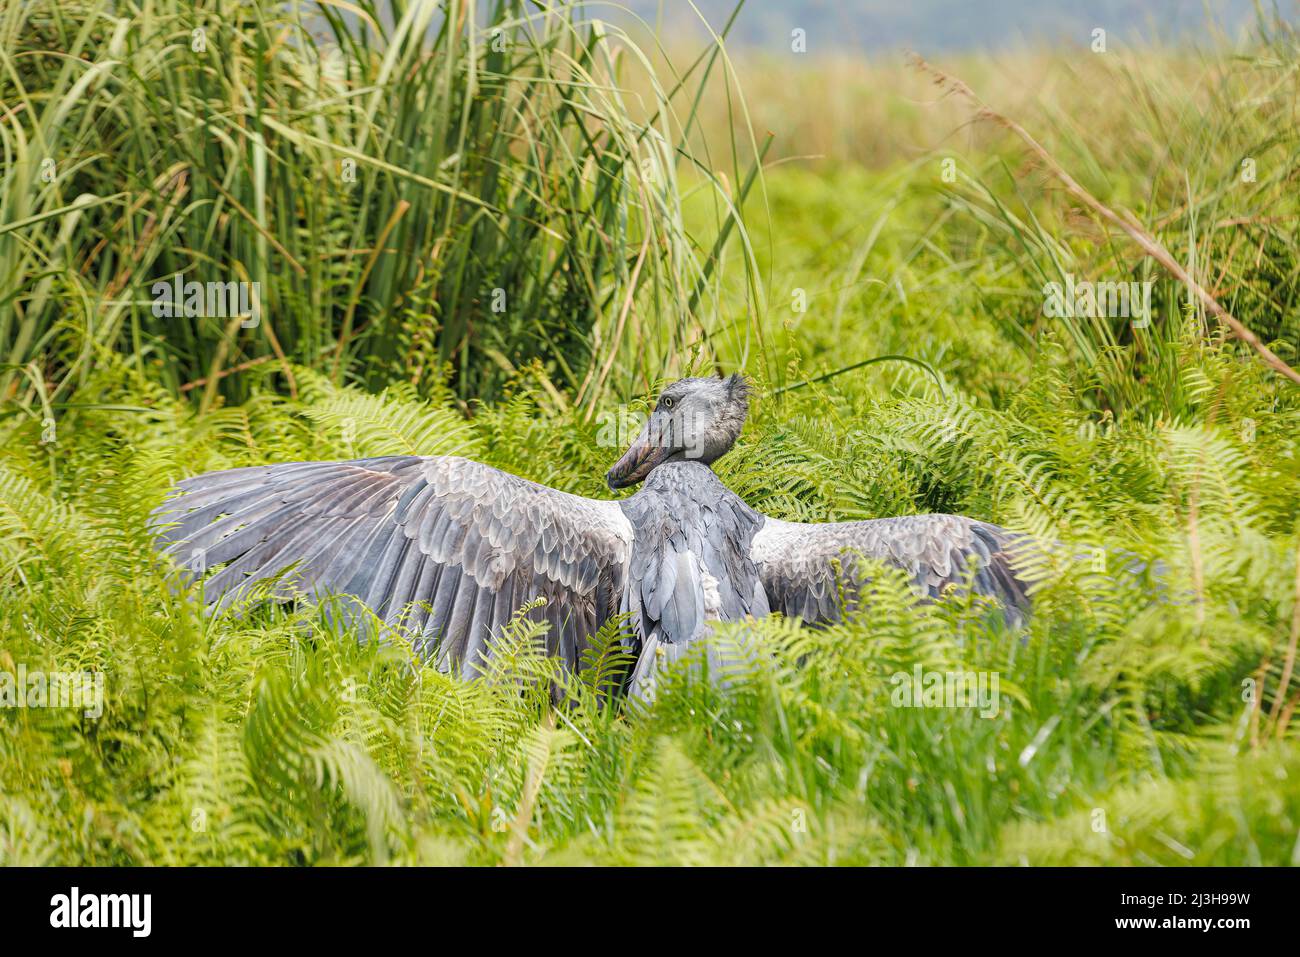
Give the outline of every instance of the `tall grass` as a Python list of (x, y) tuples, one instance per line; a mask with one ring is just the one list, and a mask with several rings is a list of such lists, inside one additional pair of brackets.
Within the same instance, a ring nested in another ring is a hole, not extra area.
[[(781, 131), (772, 141), (770, 157), (817, 173), (789, 172), (797, 187), (776, 189), (776, 174), (746, 216), (754, 235), (773, 235), (772, 247), (758, 244), (760, 265), (771, 290), (765, 333), (770, 343), (790, 342), (790, 356), (774, 345), (774, 368), (794, 359), (830, 373), (879, 354), (904, 353), (952, 370), (959, 361), (1000, 402), (1010, 397), (1028, 362), (1050, 361), (1058, 352), (1093, 382), (1088, 399), (1099, 416), (1134, 409), (1154, 419), (1184, 414), (1202, 383), (1188, 379), (1177, 356), (1189, 322), (1208, 340), (1222, 331), (1203, 303), (1119, 230), (1082, 206), (1015, 136), (899, 58), (867, 63), (832, 56), (814, 64), (768, 55), (735, 59), (738, 82), (745, 84), (756, 124)], [(1160, 49), (1062, 50), (998, 58), (968, 56), (936, 64), (966, 81), (986, 104), (1025, 127), (1091, 195), (1153, 235), (1200, 285), (1293, 367), (1300, 359), (1300, 274), (1293, 255), (1300, 244), (1300, 124), (1299, 36), (1286, 21), (1261, 21), (1255, 44), (1239, 52)], [(1129, 316), (1046, 315), (1045, 286), (1075, 282), (1153, 282), (1151, 322), (1134, 324)], [(980, 346), (997, 354), (961, 351), (975, 337), (962, 329), (973, 312), (994, 320), (998, 335)], [(726, 100), (712, 88), (701, 109), (717, 125)], [(830, 209), (820, 201), (846, 183), (855, 201)], [(881, 368), (873, 375), (886, 382), (897, 370)], [(743, 276), (730, 287), (743, 293)]]
[[(705, 188), (716, 188), (718, 215), (693, 234), (683, 221), (677, 171), (692, 117), (678, 114), (726, 63), (708, 52), (661, 77), (645, 52), (583, 5), (451, 2), (251, 4), (227, 0), (199, 5), (164, 0), (136, 9), (105, 1), (39, 2), (7, 5), (0, 19), (0, 127), (5, 159), (0, 195), (0, 395), (28, 402), (64, 402), (104, 350), (122, 350), (172, 388), (200, 395), (204, 406), (245, 395), (232, 371), (274, 362), (292, 391), (291, 362), (326, 368), (333, 379), (375, 386), (398, 377), (423, 388), (449, 370), (460, 396), (490, 396), (521, 367), (536, 363), (549, 381), (591, 403), (611, 385), (649, 382), (692, 343), (705, 343), (721, 323), (711, 300), (715, 233), (739, 229), (733, 201), (705, 161)], [(178, 274), (187, 280), (260, 282), (261, 322), (154, 316), (152, 284)], [(631, 73), (639, 93), (624, 90)]]
[[(475, 10), (398, 4), (395, 17), (230, 3), (191, 8), (163, 0), (138, 10), (107, 4), (6, 6), (1, 77), (4, 405), (0, 410), (0, 680), (19, 669), (103, 673), (105, 711), (9, 707), (0, 712), (0, 863), (947, 863), (1300, 864), (1297, 641), (1300, 636), (1300, 392), (1200, 313), (1180, 288), (1074, 205), (999, 127), (950, 137), (970, 116), (903, 67), (824, 64), (824, 75), (754, 70), (716, 46), (683, 59), (589, 22), (593, 13), (508, 4)], [(817, 633), (774, 619), (723, 628), (765, 650), (725, 689), (681, 673), (648, 709), (607, 707), (598, 659), (579, 677), (559, 675), (524, 623), (508, 629), (487, 680), (463, 683), (413, 659), (406, 643), (368, 644), (311, 605), (211, 616), (166, 581), (144, 526), (173, 479), (212, 468), (405, 452), (463, 454), (558, 488), (596, 497), (615, 450), (600, 415), (667, 373), (742, 365), (759, 383), (751, 427), (718, 468), (727, 485), (764, 513), (807, 522), (950, 510), (1073, 543), (1096, 561), (1038, 569), (1033, 619), (1016, 633), (960, 594), (923, 606), (898, 576), (881, 569), (864, 613)], [(1026, 127), (1099, 199), (1132, 215), (1286, 360), (1297, 352), (1297, 41), (1280, 25), (1239, 55), (1036, 56), (946, 66)], [(148, 282), (180, 269), (198, 278), (259, 278), (268, 303), (261, 324), (154, 318)], [(1156, 279), (1153, 321), (1043, 315), (1044, 283), (1068, 273), (1094, 280)], [(991, 720), (964, 709), (895, 708), (891, 681), (915, 667), (999, 673), (1004, 705)], [(1115, 546), (1162, 565), (1166, 602), (1103, 567)], [(847, 118), (862, 98), (861, 124), (804, 123), (809, 89)], [(569, 708), (552, 710), (551, 682), (570, 688)], [(826, 161), (791, 161), (825, 144)]]

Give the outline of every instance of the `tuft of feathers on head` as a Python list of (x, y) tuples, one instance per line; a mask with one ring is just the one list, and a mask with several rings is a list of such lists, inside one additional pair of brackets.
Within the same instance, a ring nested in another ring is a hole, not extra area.
[(748, 406), (748, 401), (752, 393), (752, 386), (744, 373), (737, 372), (725, 377), (723, 381), (731, 398)]

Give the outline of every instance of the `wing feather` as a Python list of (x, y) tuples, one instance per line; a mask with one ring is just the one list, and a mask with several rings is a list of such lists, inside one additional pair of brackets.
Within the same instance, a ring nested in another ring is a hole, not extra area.
[(842, 614), (841, 593), (851, 607), (867, 573), (856, 557), (880, 560), (906, 571), (921, 594), (933, 599), (949, 588), (963, 585), (971, 565), (975, 566), (972, 584), (976, 591), (998, 599), (1010, 623), (1021, 619), (1029, 604), (1026, 585), (1015, 573), (1016, 554), (1028, 541), (997, 526), (960, 516), (932, 514), (840, 523), (806, 524), (768, 518), (753, 540), (751, 554), (758, 566), (772, 609), (811, 623), (838, 620)]
[[(416, 644), (443, 667), (468, 673), (491, 649), (491, 639), (526, 600), (544, 595), (548, 603), (532, 615), (553, 625), (547, 647), (570, 663), (576, 662), (590, 637), (616, 609), (634, 534), (617, 503), (588, 499), (547, 488), (479, 463), (455, 457), (389, 456), (341, 462), (313, 462), (244, 468), (201, 475), (178, 483), (177, 494), (154, 511), (153, 524), (160, 548), (183, 562), (198, 548), (205, 560), (189, 571), (194, 578), (213, 568), (205, 583), (205, 601), (227, 608), (260, 583), (281, 577), (307, 595), (345, 594), (358, 598), (390, 626), (404, 619), (419, 632)], [(277, 598), (296, 593), (283, 586)]]

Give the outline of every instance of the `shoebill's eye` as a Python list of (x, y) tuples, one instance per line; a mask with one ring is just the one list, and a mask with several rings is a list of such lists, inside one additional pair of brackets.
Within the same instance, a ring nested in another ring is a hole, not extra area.
[(665, 396), (662, 401), (663, 407), (667, 410), (671, 410), (674, 405), (674, 398)]

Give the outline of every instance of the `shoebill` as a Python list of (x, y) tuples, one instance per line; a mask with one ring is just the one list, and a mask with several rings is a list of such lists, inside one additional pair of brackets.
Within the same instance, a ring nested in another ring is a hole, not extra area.
[(530, 599), (543, 598), (529, 616), (548, 623), (547, 650), (574, 669), (595, 632), (612, 616), (625, 613), (636, 663), (629, 682), (632, 695), (650, 695), (659, 665), (677, 659), (709, 630), (709, 623), (779, 612), (812, 624), (837, 620), (846, 601), (851, 606), (867, 572), (859, 556), (901, 567), (925, 597), (967, 584), (998, 601), (1011, 621), (1027, 607), (1026, 588), (1010, 562), (1016, 536), (995, 525), (956, 515), (931, 514), (837, 523), (792, 523), (762, 515), (723, 485), (710, 467), (734, 445), (747, 418), (749, 389), (743, 376), (682, 379), (665, 388), (640, 434), (607, 474), (609, 488), (642, 487), (625, 500), (596, 500), (556, 490), (461, 457), (398, 455), (344, 461), (289, 463), (212, 472), (185, 480), (153, 516), (161, 548), (184, 563), (197, 553), (204, 559), (192, 578), (214, 569), (205, 584), (205, 601), (222, 608), (237, 601), (260, 583), (277, 579), (271, 594), (352, 595), (388, 624), (405, 626), (421, 655), (468, 677), (476, 673), (502, 627)]

